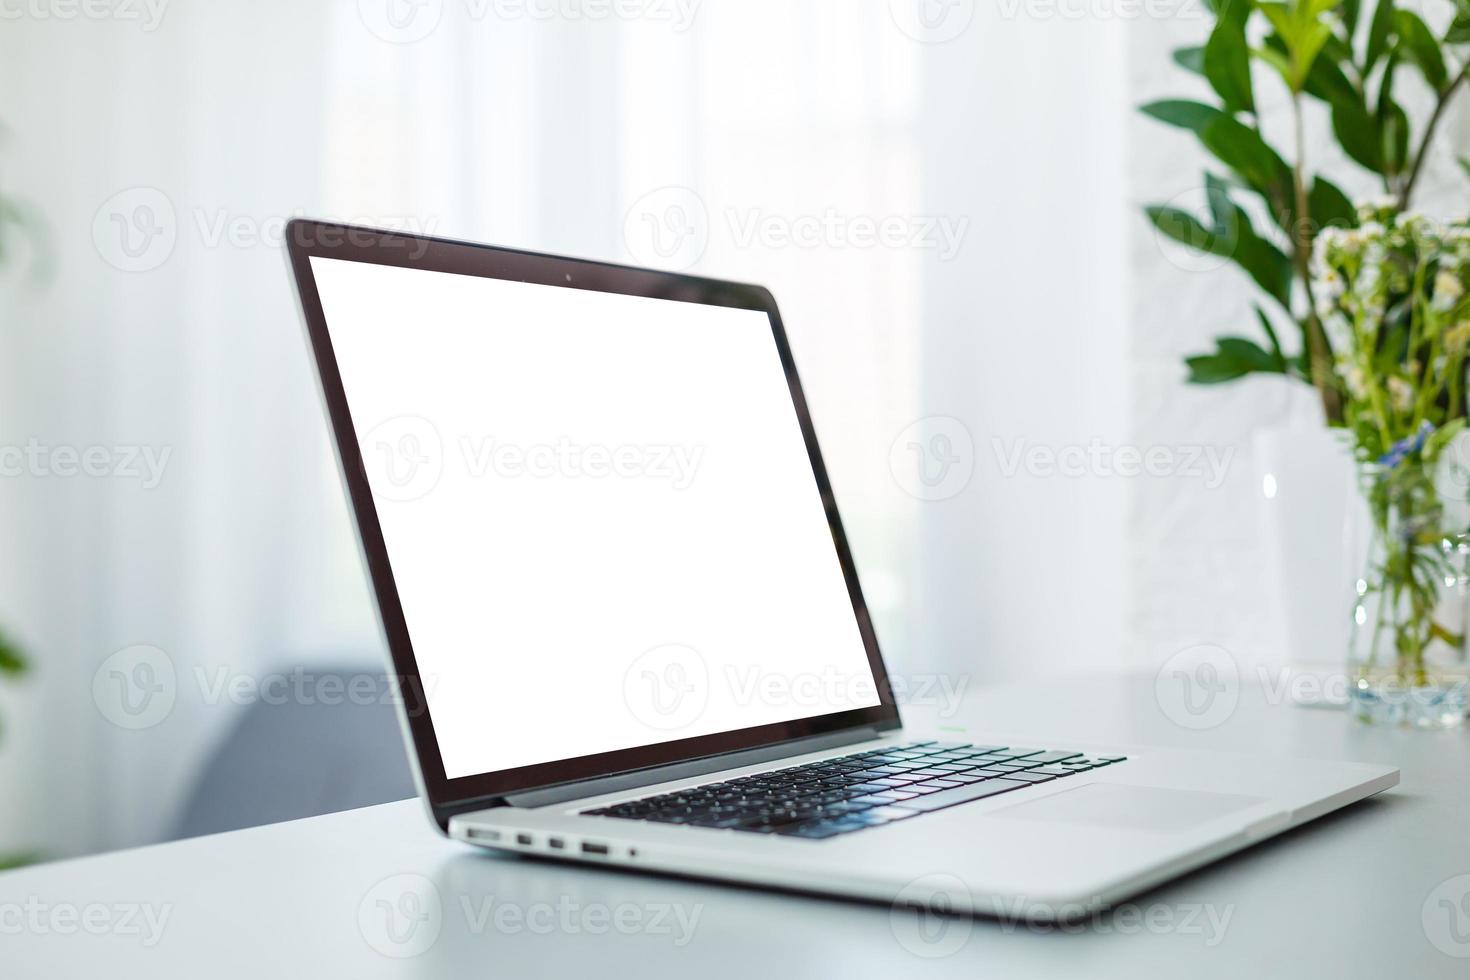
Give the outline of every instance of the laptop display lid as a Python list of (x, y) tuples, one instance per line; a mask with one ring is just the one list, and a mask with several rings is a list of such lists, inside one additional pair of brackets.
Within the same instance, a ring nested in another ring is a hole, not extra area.
[(509, 794), (725, 754), (851, 729), (896, 727), (900, 720), (773, 295), (762, 287), (302, 219), (287, 227), (289, 253), (338, 457), (399, 690), (421, 785), (436, 816)]

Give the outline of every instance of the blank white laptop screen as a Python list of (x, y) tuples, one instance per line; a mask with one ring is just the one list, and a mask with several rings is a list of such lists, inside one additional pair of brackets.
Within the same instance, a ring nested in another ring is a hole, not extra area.
[(312, 267), (446, 772), (454, 778), (874, 706), (878, 696), (769, 322), (764, 312), (311, 257)]

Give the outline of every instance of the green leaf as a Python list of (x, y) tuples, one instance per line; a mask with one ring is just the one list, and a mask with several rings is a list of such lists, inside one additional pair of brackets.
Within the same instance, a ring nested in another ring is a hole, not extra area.
[(1172, 60), (1181, 67), (1196, 74), (1204, 75), (1204, 47), (1198, 46), (1176, 48), (1172, 53)]
[(1273, 244), (1256, 233), (1246, 212), (1236, 205), (1233, 220), (1226, 226), (1234, 231), (1235, 246), (1229, 257), (1247, 273), (1258, 286), (1285, 309), (1289, 309), (1291, 285), (1293, 273), (1290, 258)]
[(1286, 367), (1285, 358), (1279, 358), (1249, 339), (1236, 337), (1221, 337), (1216, 342), (1220, 353), (1248, 366), (1251, 371), (1282, 372)]
[(1206, 125), (1224, 115), (1219, 109), (1198, 102), (1187, 100), (1161, 100), (1144, 105), (1140, 108), (1141, 112), (1169, 125), (1188, 129), (1199, 135)]
[(1223, 184), (1217, 181), (1207, 187), (1213, 223), (1208, 227), (1189, 212), (1170, 207), (1152, 206), (1145, 209), (1147, 216), (1161, 234), (1194, 250), (1228, 259), (1241, 267), (1261, 289), (1284, 307), (1289, 307), (1292, 272), (1289, 258), (1277, 247), (1256, 233), (1245, 210), (1230, 200)]
[(1288, 368), (1287, 362), (1276, 354), (1263, 349), (1253, 341), (1238, 337), (1223, 337), (1216, 340), (1217, 349), (1215, 353), (1185, 358), (1189, 371), (1188, 382), (1196, 384), (1214, 384), (1232, 381), (1251, 373), (1285, 373)]
[(1234, 247), (1233, 238), (1212, 228), (1207, 228), (1193, 215), (1181, 209), (1157, 205), (1145, 207), (1145, 212), (1155, 228), (1167, 237), (1196, 251), (1225, 257), (1229, 257)]
[[(1334, 37), (1329, 40), (1322, 53), (1311, 65), (1301, 91), (1333, 106), (1339, 102), (1360, 102), (1359, 93), (1342, 68), (1343, 63), (1352, 64), (1351, 50), (1339, 39)], [(1284, 42), (1278, 34), (1271, 33), (1263, 39), (1264, 49), (1255, 51), (1257, 56), (1273, 65), (1289, 84), (1290, 67)]]
[(1290, 182), (1290, 169), (1278, 154), (1266, 144), (1258, 131), (1227, 115), (1217, 113), (1217, 117), (1205, 124), (1199, 134), (1202, 143), (1223, 163), (1274, 204), (1285, 199), (1285, 194)]
[(1218, 20), (1228, 20), (1238, 25), (1244, 25), (1249, 16), (1252, 9), (1252, 0), (1206, 0), (1206, 4), (1217, 16)]
[(1379, 107), (1379, 125), (1384, 173), (1391, 176), (1401, 173), (1408, 163), (1410, 128), (1406, 112), (1395, 102), (1389, 100)]
[(1364, 78), (1387, 51), (1394, 20), (1394, 9), (1393, 0), (1379, 0), (1370, 24), (1363, 73)]
[(1459, 157), (1458, 162), (1462, 169), (1463, 169), (1467, 176), (1470, 176), (1470, 157)]
[(1395, 26), (1401, 49), (1407, 58), (1418, 67), (1431, 88), (1437, 93), (1443, 90), (1447, 81), (1447, 71), (1439, 43), (1423, 20), (1412, 11), (1400, 9), (1395, 12)]
[(1252, 306), (1261, 325), (1270, 343), (1273, 357), (1280, 365), (1283, 372), (1287, 371), (1288, 360), (1285, 354), (1277, 334), (1270, 320), (1263, 310), (1257, 305)]
[(1470, 0), (1457, 0), (1457, 12), (1445, 35), (1444, 42), (1452, 44), (1470, 43)]
[(1275, 33), (1268, 35), (1263, 46), (1252, 51), (1255, 56), (1275, 69), (1286, 85), (1291, 86), (1292, 66), (1286, 50), (1286, 43)]
[(1360, 0), (1343, 0), (1340, 9), (1347, 37), (1354, 36), (1360, 10)]
[(0, 675), (18, 676), (26, 672), (27, 665), (19, 649), (0, 633)]
[(1243, 24), (1222, 17), (1217, 23), (1204, 48), (1203, 65), (1205, 76), (1230, 112), (1254, 111), (1253, 93), (1250, 72), (1250, 52), (1246, 41)]
[(1357, 224), (1355, 207), (1344, 192), (1325, 178), (1319, 175), (1315, 178), (1308, 195), (1309, 212), (1316, 231), (1330, 226), (1353, 227)]
[(1361, 103), (1353, 102), (1333, 103), (1332, 110), (1332, 124), (1334, 133), (1343, 149), (1349, 157), (1372, 172), (1380, 174), (1386, 173), (1383, 160), (1378, 124)]

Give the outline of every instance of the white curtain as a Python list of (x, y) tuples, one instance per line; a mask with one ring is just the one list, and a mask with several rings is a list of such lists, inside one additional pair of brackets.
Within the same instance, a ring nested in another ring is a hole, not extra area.
[[(158, 24), (20, 19), (0, 32), (0, 116), (16, 134), (4, 157), (5, 185), (39, 205), (51, 230), (56, 272), (45, 284), (7, 273), (0, 336), (0, 445), (133, 447), (171, 454), (157, 487), (121, 476), (0, 479), (0, 618), (34, 655), (34, 678), (0, 693), (0, 844), (63, 854), (158, 840), (230, 717), (231, 704), (208, 702), (211, 680), (350, 660), (375, 665), (379, 646), (277, 241), (282, 221), (295, 214), (325, 215), (543, 250), (673, 266), (769, 284), (780, 299), (882, 640), (901, 673), (945, 670), (971, 681), (1113, 656), (1122, 643), (1121, 487), (1021, 478), (996, 482), (995, 436), (1067, 443), (1122, 427), (1119, 25), (1026, 20), (962, 2), (957, 36), (928, 34), (905, 0), (705, 0), (703, 4), (650, 3), (642, 18), (509, 15), (483, 3), (219, 3), (173, 0)], [(177, 699), (166, 720), (138, 731), (116, 727), (93, 701), (94, 672), (115, 651), (141, 644), (164, 650), (177, 675)], [(949, 496), (930, 500), (903, 467), (904, 433), (925, 416), (958, 417), (971, 435), (974, 481)], [(686, 218), (695, 222), (671, 252), (645, 236)], [(173, 234), (163, 258), (141, 244), (157, 218)], [(423, 37), (414, 9), (437, 18)]]

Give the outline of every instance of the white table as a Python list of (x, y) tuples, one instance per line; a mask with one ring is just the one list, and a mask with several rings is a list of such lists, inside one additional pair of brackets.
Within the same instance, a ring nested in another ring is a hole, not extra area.
[[(1093, 677), (972, 692), (959, 719), (1063, 748), (1069, 738), (1222, 749), (1387, 763), (1403, 768), (1399, 788), (1147, 894), (1075, 932), (1037, 931), (1024, 924), (958, 920), (919, 936), (911, 913), (846, 902), (491, 856), (436, 837), (414, 801), (0, 874), (0, 973), (9, 978), (80, 977), (662, 977), (911, 976), (920, 971), (972, 980), (989, 977), (1294, 977), (1470, 977), (1470, 876), (1470, 826), (1470, 733), (1413, 733), (1360, 728), (1338, 712), (1293, 707), (1260, 686), (1246, 687), (1232, 716), (1218, 727), (1196, 732), (1173, 724), (1157, 703), (1152, 675)], [(417, 931), (409, 932), (401, 895), (432, 883), (440, 911), (421, 903)], [(402, 930), (390, 936), (382, 901), (397, 909)]]

